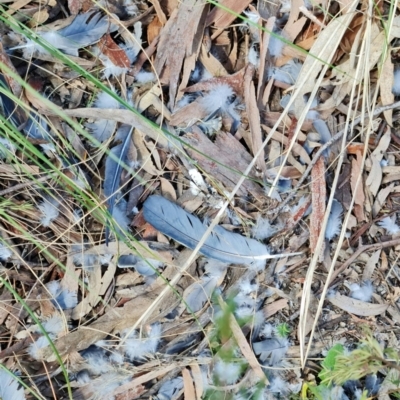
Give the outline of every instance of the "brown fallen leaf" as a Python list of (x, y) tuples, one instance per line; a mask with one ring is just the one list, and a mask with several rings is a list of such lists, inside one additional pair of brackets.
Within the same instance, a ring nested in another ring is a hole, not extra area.
[(391, 130), (389, 126), (385, 133), (382, 137), (378, 145), (375, 149), (370, 156), (370, 160), (372, 161), (372, 165), (371, 170), (365, 183), (367, 187), (370, 191), (374, 197), (375, 197), (380, 187), (383, 175), (382, 170), (381, 161), (391, 141)]
[[(320, 157), (314, 166), (311, 172), (311, 187), (312, 207), (312, 211), (310, 219), (310, 249), (313, 254), (316, 250), (318, 239), (321, 233), (321, 229), (326, 207), (326, 193), (325, 170), (324, 157)], [(322, 246), (320, 254), (320, 260), (323, 258), (324, 246)]]
[[(319, 35), (312, 47), (309, 54), (306, 59), (300, 72), (297, 81), (299, 89), (294, 100), (294, 113), (299, 121), (307, 102), (304, 97), (305, 95), (313, 92), (318, 81), (322, 82), (324, 72), (320, 72), (327, 70), (328, 66), (333, 56), (338, 43), (338, 40), (344, 33), (354, 17), (352, 12), (356, 6), (353, 2), (352, 9), (348, 10), (348, 13), (333, 20)], [(316, 60), (323, 60), (327, 64), (323, 64)]]
[(201, 400), (203, 395), (204, 389), (202, 374), (201, 370), (198, 364), (191, 364), (191, 371), (193, 378), (194, 383), (196, 392), (196, 400)]
[[(219, 132), (214, 143), (197, 127), (192, 127), (193, 133), (182, 138), (185, 142), (191, 146), (186, 149), (191, 158), (196, 159), (202, 169), (221, 182), (227, 189), (232, 190), (236, 185), (239, 174), (244, 172), (252, 159), (250, 155), (239, 141), (234, 138), (231, 134), (224, 132)], [(256, 198), (261, 200), (265, 198), (264, 189), (252, 180), (247, 179), (237, 193), (243, 194), (250, 193)], [(211, 160), (210, 158), (218, 160), (218, 164)], [(255, 175), (251, 173), (250, 177), (256, 179)], [(233, 172), (232, 169), (239, 172), (237, 173)], [(196, 152), (193, 148), (197, 148)]]
[(352, 165), (350, 181), (351, 185), (352, 193), (354, 197), (354, 213), (359, 223), (360, 222), (365, 220), (364, 209), (364, 204), (365, 198), (363, 186), (363, 182), (362, 177), (356, 189), (356, 184), (359, 176), (362, 175), (362, 156), (361, 152), (357, 151), (356, 157), (352, 159)]
[(199, 50), (199, 44), (201, 43), (205, 20), (205, 13), (208, 9), (205, 2), (198, 0), (189, 0), (179, 4), (160, 33), (160, 36), (156, 58), (154, 64), (157, 73), (163, 82), (168, 82), (169, 86), (169, 102), (170, 110), (174, 108), (179, 79), (184, 59)]
[[(253, 80), (253, 76), (255, 71), (255, 67), (250, 63), (246, 69), (246, 72), (244, 78), (244, 96), (246, 108), (248, 114), (249, 124), (251, 136), (251, 143), (252, 147), (251, 149), (253, 156), (257, 153), (262, 146), (263, 142), (262, 133), (260, 123), (260, 115), (257, 103), (254, 83)], [(259, 172), (262, 174), (266, 171), (265, 155), (263, 150), (259, 155), (257, 159), (256, 166)]]
[(184, 398), (187, 399), (192, 399), (194, 400), (196, 397), (195, 390), (192, 377), (188, 368), (184, 368), (182, 371), (182, 374), (184, 386)]
[(128, 57), (125, 51), (116, 44), (110, 35), (111, 34), (105, 34), (100, 40), (98, 45), (101, 52), (110, 59), (111, 62), (116, 66), (122, 68), (130, 68), (130, 62)]
[(242, 68), (241, 70), (231, 75), (221, 76), (216, 77), (203, 81), (197, 83), (184, 89), (184, 92), (189, 93), (200, 91), (207, 91), (212, 90), (215, 86), (224, 84), (229, 85), (232, 89), (238, 96), (243, 97), (244, 93), (244, 77), (246, 72), (246, 68)]
[(272, 303), (268, 304), (263, 308), (263, 312), (266, 318), (269, 318), (281, 310), (287, 307), (288, 305), (288, 299), (284, 298), (286, 299), (280, 299)]
[(151, 43), (152, 43), (154, 39), (158, 36), (163, 26), (158, 17), (159, 16), (156, 16), (147, 27), (147, 34), (148, 42)]
[(236, 14), (242, 13), (245, 9), (251, 2), (251, 0), (224, 0), (219, 2), (223, 7), (234, 12), (227, 11), (221, 7), (216, 7), (208, 14), (206, 22), (206, 27), (214, 24), (217, 29), (212, 35), (212, 39), (216, 38), (219, 35), (223, 32), (225, 28), (231, 24), (236, 18)]
[(326, 299), (334, 305), (347, 312), (360, 316), (373, 316), (383, 314), (385, 313), (389, 306), (388, 304), (374, 304), (357, 300), (347, 296), (337, 293), (333, 296)]

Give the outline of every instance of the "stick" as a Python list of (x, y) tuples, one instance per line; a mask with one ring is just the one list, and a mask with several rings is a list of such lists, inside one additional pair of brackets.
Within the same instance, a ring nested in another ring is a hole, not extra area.
[[(316, 153), (311, 162), (299, 180), (297, 184), (293, 190), (277, 209), (272, 210), (267, 213), (278, 215), (296, 194), (298, 189), (299, 189), (310, 173), (312, 169), (324, 151), (330, 147), (334, 143), (342, 137), (346, 130), (342, 130), (337, 133), (327, 142), (322, 146), (319, 149)], [(400, 101), (382, 107), (376, 108), (371, 118), (375, 117), (383, 112), (388, 110), (393, 109), (400, 107)], [(363, 117), (360, 116), (354, 119), (352, 125), (353, 127), (357, 125), (362, 121)], [(365, 116), (364, 119), (365, 119), (369, 116)]]

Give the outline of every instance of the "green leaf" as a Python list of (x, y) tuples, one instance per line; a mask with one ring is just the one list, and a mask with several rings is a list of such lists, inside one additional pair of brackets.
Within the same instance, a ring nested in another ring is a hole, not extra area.
[(337, 344), (331, 348), (328, 352), (325, 358), (321, 364), (322, 368), (322, 369), (318, 376), (322, 381), (326, 380), (329, 376), (329, 375), (333, 370), (335, 366), (337, 356), (343, 354), (344, 352), (344, 346), (340, 344)]

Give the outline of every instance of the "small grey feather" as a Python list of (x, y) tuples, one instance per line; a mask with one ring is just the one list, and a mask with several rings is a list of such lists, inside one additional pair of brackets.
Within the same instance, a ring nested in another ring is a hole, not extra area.
[[(104, 193), (107, 198), (108, 208), (109, 213), (113, 216), (114, 207), (118, 197), (121, 175), (123, 166), (127, 161), (127, 157), (131, 143), (133, 127), (132, 126), (126, 135), (122, 143), (109, 150), (111, 154), (107, 157), (105, 165)], [(108, 243), (109, 233), (109, 227), (106, 228), (106, 243)]]
[(95, 13), (89, 12), (77, 16), (70, 25), (58, 31), (58, 34), (62, 36), (71, 42), (72, 46), (79, 48), (85, 47), (93, 44), (99, 41), (104, 34), (108, 32), (112, 32), (119, 28), (117, 25), (111, 23), (109, 18), (98, 12)]
[(331, 240), (340, 233), (340, 229), (342, 224), (341, 215), (342, 217), (343, 208), (341, 204), (341, 203), (334, 199), (332, 205), (325, 234), (325, 238), (329, 240)]
[[(177, 205), (169, 201), (161, 196), (153, 195), (146, 200), (143, 206), (143, 215), (146, 221), (162, 233), (170, 237), (189, 248), (194, 249), (202, 238), (208, 228), (198, 218), (188, 213), (183, 209)], [(257, 269), (262, 269), (265, 264), (265, 259), (281, 257), (283, 255), (271, 255), (267, 247), (256, 240), (247, 238), (239, 234), (230, 232), (217, 225), (198, 252), (208, 257), (232, 264), (245, 264)]]

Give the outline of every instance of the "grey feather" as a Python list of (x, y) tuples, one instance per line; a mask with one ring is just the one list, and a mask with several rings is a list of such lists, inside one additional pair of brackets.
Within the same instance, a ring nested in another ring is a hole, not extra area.
[(3, 115), (9, 120), (10, 120), (17, 129), (21, 129), (26, 136), (32, 139), (39, 140), (51, 141), (51, 137), (48, 131), (48, 125), (45, 119), (36, 112), (31, 111), (29, 115), (9, 97), (7, 95), (11, 90), (3, 74), (0, 74), (0, 85), (4, 90), (4, 92), (0, 92), (0, 97), (1, 107), (3, 110)]
[(89, 12), (77, 16), (70, 25), (58, 31), (60, 35), (68, 39), (74, 47), (79, 48), (85, 47), (93, 44), (100, 40), (101, 37), (108, 31), (112, 32), (119, 28), (114, 24), (112, 24), (107, 16), (103, 16), (98, 12), (95, 13)]
[[(330, 140), (332, 136), (326, 123), (326, 122), (320, 119), (317, 119), (313, 121), (313, 126), (320, 136), (320, 141), (321, 145), (326, 144)], [(330, 152), (329, 148), (322, 154), (326, 157), (329, 157), (330, 153)]]
[[(115, 130), (117, 123), (118, 122), (105, 119), (99, 119), (92, 123), (87, 123), (85, 126), (92, 134), (95, 139), (101, 143), (107, 141), (111, 136)], [(94, 147), (99, 147), (93, 143), (90, 144)]]
[(332, 205), (325, 233), (325, 238), (329, 240), (333, 239), (336, 236), (340, 233), (340, 229), (342, 224), (341, 215), (342, 217), (343, 208), (341, 204), (341, 203), (334, 199)]
[(269, 338), (264, 341), (253, 343), (253, 349), (256, 354), (260, 356), (260, 360), (264, 361), (269, 358), (269, 365), (274, 365), (281, 361), (287, 351), (289, 346), (289, 341), (285, 338)]
[[(164, 198), (160, 196), (153, 195), (146, 200), (143, 206), (143, 215), (146, 221), (162, 233), (191, 249), (195, 248), (208, 228), (198, 218), (188, 213), (180, 207)], [(281, 257), (283, 255), (270, 255), (267, 247), (260, 242), (226, 230), (219, 226), (216, 226), (198, 252), (204, 255), (227, 263), (236, 264), (245, 264), (253, 267), (257, 269), (262, 269), (265, 264), (265, 259)]]
[[(111, 149), (110, 152), (113, 156), (108, 156), (105, 163), (104, 193), (107, 198), (108, 208), (109, 213), (113, 216), (114, 207), (118, 197), (120, 181), (123, 166), (127, 161), (127, 157), (131, 141), (133, 128), (132, 126), (126, 135), (122, 143)], [(109, 232), (107, 226), (106, 231), (106, 243), (108, 243)]]
[(171, 400), (183, 387), (183, 381), (182, 377), (178, 377), (176, 378), (171, 380), (171, 379), (166, 380), (161, 386), (158, 393), (156, 397), (157, 400)]
[(157, 269), (163, 265), (163, 262), (153, 259), (143, 259), (134, 255), (130, 254), (131, 255), (122, 255), (119, 257), (117, 265), (121, 268), (134, 268), (140, 274), (146, 276), (152, 276), (156, 273)]
[(217, 285), (219, 277), (217, 276), (203, 276), (199, 282), (194, 283), (185, 289), (183, 296), (184, 301), (192, 312), (196, 312), (202, 309), (205, 303), (209, 300), (211, 295), (215, 289)]

